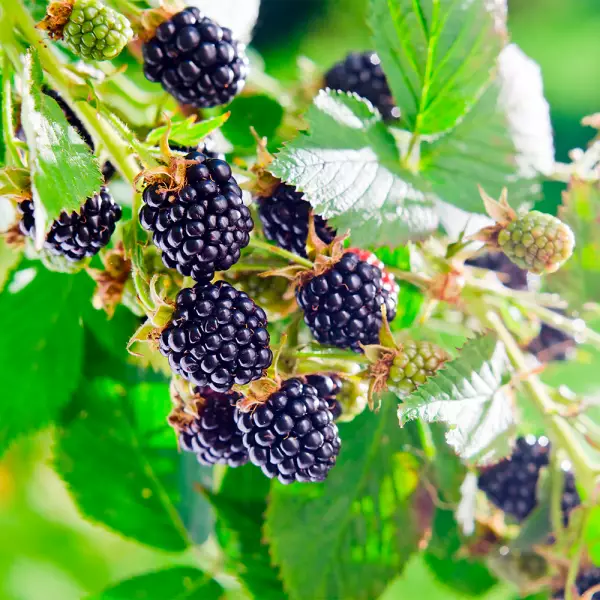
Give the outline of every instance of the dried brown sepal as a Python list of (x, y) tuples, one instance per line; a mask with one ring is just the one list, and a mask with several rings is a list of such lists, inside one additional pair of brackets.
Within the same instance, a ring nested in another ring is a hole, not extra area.
[(316, 233), (314, 214), (312, 210), (309, 215), (308, 229), (307, 242), (307, 252), (310, 257), (314, 252), (318, 255), (326, 250), (327, 246)]
[[(373, 345), (364, 348), (365, 353), (371, 362), (368, 373), (369, 377), (368, 403), (370, 410), (379, 410), (380, 399), (376, 406), (375, 399), (375, 395), (379, 395), (387, 389), (388, 381), (391, 368), (395, 359), (399, 352), (397, 349), (391, 349), (380, 346)], [(376, 355), (378, 357), (373, 362)]]
[(176, 2), (171, 2), (168, 6), (165, 2), (158, 7), (143, 11), (139, 19), (132, 20), (132, 26), (139, 39), (143, 42), (147, 42), (155, 36), (156, 28), (164, 22), (170, 19), (176, 14), (185, 8), (185, 6)]
[(20, 231), (18, 223), (16, 223), (3, 233), (2, 232), (2, 236), (7, 245), (11, 248), (16, 249), (22, 249), (25, 245), (25, 237)]
[(507, 188), (503, 188), (500, 196), (497, 201), (492, 198), (485, 192), (481, 186), (478, 186), (479, 191), (488, 215), (498, 224), (505, 226), (517, 219), (517, 215), (508, 202), (508, 195)]
[(101, 258), (105, 268), (104, 270), (94, 269), (88, 269), (89, 275), (93, 278), (97, 285), (92, 302), (94, 307), (99, 310), (104, 310), (111, 318), (122, 298), (125, 285), (129, 277), (131, 270), (131, 262), (125, 256), (123, 244), (119, 243), (117, 247), (105, 253)]
[(132, 355), (138, 357), (142, 357), (144, 356), (135, 352), (131, 349), (136, 343), (147, 343), (156, 351), (158, 351), (161, 331), (156, 329), (152, 322), (148, 319), (137, 329), (131, 338), (130, 338), (126, 347), (127, 351)]
[(281, 183), (280, 179), (272, 175), (268, 170), (269, 165), (273, 162), (274, 156), (268, 151), (267, 144), (267, 138), (259, 136), (255, 129), (251, 127), (251, 132), (256, 142), (257, 148), (257, 160), (250, 170), (256, 177), (242, 184), (241, 187), (252, 193), (253, 196), (264, 197), (270, 197)]
[(461, 294), (465, 284), (464, 270), (460, 267), (452, 267), (451, 270), (445, 273), (440, 273), (432, 278), (428, 292), (432, 298), (452, 304), (458, 304), (461, 299)]
[(242, 412), (250, 412), (259, 406), (265, 403), (269, 397), (280, 389), (281, 381), (279, 377), (274, 378), (268, 377), (264, 377), (246, 386), (234, 386), (234, 390), (240, 392), (244, 398), (237, 403), (237, 408)]
[(336, 265), (345, 253), (344, 242), (348, 234), (336, 237), (329, 245), (324, 245), (322, 249), (317, 251), (313, 264), (313, 269), (302, 269), (298, 274), (294, 282), (296, 288), (303, 287), (306, 283), (314, 278), (327, 272)]
[(46, 14), (43, 20), (35, 26), (39, 29), (45, 30), (51, 39), (59, 40), (63, 38), (63, 32), (72, 12), (74, 4), (74, 0), (59, 0), (49, 4)]
[[(169, 159), (168, 165), (163, 165), (141, 171), (135, 178), (134, 183), (136, 187), (141, 183), (148, 185), (158, 185), (158, 191), (176, 194), (187, 184), (186, 173), (187, 167), (196, 163), (187, 159), (171, 155)], [(175, 195), (168, 197), (169, 201), (175, 201)]]

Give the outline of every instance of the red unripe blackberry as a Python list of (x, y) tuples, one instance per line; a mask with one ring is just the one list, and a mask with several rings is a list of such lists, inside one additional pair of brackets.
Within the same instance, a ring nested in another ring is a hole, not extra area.
[(238, 400), (242, 399), (242, 395), (236, 392), (221, 393), (215, 392), (208, 387), (202, 388), (198, 387), (193, 391), (203, 399), (198, 404), (198, 414), (197, 418), (183, 426), (179, 434), (180, 447), (187, 451), (195, 453), (199, 462), (204, 465), (225, 464), (231, 467), (238, 467), (248, 462), (248, 454), (242, 442), (242, 434), (238, 429), (234, 419), (235, 406)]
[(327, 403), (329, 409), (335, 421), (342, 415), (342, 405), (336, 400), (337, 395), (341, 392), (343, 383), (341, 378), (336, 373), (319, 373), (317, 374), (309, 374), (304, 377), (305, 381), (316, 389), (319, 397), (324, 399)]
[(393, 120), (400, 117), (400, 111), (394, 101), (378, 56), (375, 52), (366, 52), (362, 53), (352, 52), (342, 61), (333, 66), (327, 73), (325, 77), (326, 86), (331, 89), (355, 93), (371, 102), (379, 111), (385, 120)]
[(144, 70), (146, 78), (153, 82), (160, 82), (164, 89), (182, 104), (188, 104), (201, 108), (207, 108), (227, 104), (242, 90), (248, 73), (249, 63), (245, 53), (245, 45), (233, 39), (231, 30), (223, 28), (200, 12), (196, 7), (188, 7), (157, 27), (154, 37), (143, 46)]
[(296, 293), (298, 303), (304, 312), (304, 320), (319, 343), (360, 351), (360, 345), (378, 344), (382, 318), (381, 306), (385, 304), (388, 321), (392, 322), (396, 313), (398, 287), (393, 277), (375, 255), (364, 250), (350, 249), (345, 252), (340, 260), (320, 275), (314, 276), (299, 287)]
[[(258, 212), (266, 238), (274, 243), (279, 247), (303, 257), (307, 256), (306, 246), (309, 226), (310, 204), (304, 197), (303, 193), (296, 191), (295, 187), (282, 183), (275, 190), (270, 197), (258, 197)], [(320, 215), (314, 215), (314, 224), (316, 233), (322, 242), (329, 244), (333, 241), (336, 233)]]
[(341, 444), (337, 427), (333, 422), (333, 416), (328, 407), (326, 400), (320, 396), (314, 387), (297, 378), (285, 380), (279, 390), (269, 396), (265, 403), (260, 405), (251, 412), (236, 412), (236, 420), (238, 427), (243, 434), (243, 442), (248, 451), (251, 462), (259, 467), (268, 478), (277, 477), (282, 483), (287, 484), (297, 481), (304, 482), (316, 482), (323, 481), (335, 463)]
[(167, 357), (172, 370), (177, 374), (199, 386), (207, 386), (218, 392), (228, 392), (234, 384), (243, 385), (262, 377), (272, 361), (266, 315), (263, 309), (257, 306), (244, 292), (240, 292), (226, 282), (219, 281), (214, 284), (198, 284), (191, 288), (183, 289), (177, 296), (176, 309), (170, 322), (160, 336), (159, 347), (162, 354)]
[[(116, 226), (122, 215), (121, 207), (113, 200), (107, 188), (102, 187), (100, 192), (87, 199), (79, 212), (73, 212), (69, 215), (65, 212), (61, 213), (58, 219), (53, 222), (45, 241), (44, 248), (54, 255), (62, 256), (73, 262), (81, 260), (87, 257), (92, 257), (108, 244)], [(34, 206), (32, 200), (25, 200), (18, 205), (18, 209), (22, 216), (19, 224), (19, 228), (22, 234), (33, 238), (35, 234)]]
[(241, 249), (248, 245), (253, 224), (249, 209), (243, 204), (241, 191), (226, 161), (210, 158), (200, 152), (192, 152), (185, 156), (187, 160), (194, 161), (186, 170), (186, 185), (178, 192), (169, 192), (160, 184), (150, 184), (143, 192), (144, 205), (139, 216), (142, 226), (152, 232), (155, 245), (161, 250), (164, 264), (170, 268), (176, 268), (182, 275), (190, 276), (197, 281), (210, 281), (216, 271), (227, 270), (240, 259)]

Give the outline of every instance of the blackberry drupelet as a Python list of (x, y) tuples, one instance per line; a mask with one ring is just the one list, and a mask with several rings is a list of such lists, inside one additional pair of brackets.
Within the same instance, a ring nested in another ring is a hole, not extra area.
[(236, 411), (236, 420), (238, 427), (243, 434), (243, 442), (249, 453), (250, 461), (261, 468), (264, 474), (270, 478), (277, 477), (282, 483), (287, 484), (297, 481), (304, 482), (319, 482), (325, 479), (330, 469), (334, 466), (341, 444), (337, 427), (333, 422), (333, 416), (328, 408), (326, 400), (320, 396), (314, 387), (297, 378), (285, 380), (279, 390), (269, 396), (266, 402), (251, 412)]
[(209, 388), (196, 387), (194, 392), (202, 398), (198, 405), (198, 415), (196, 419), (183, 427), (180, 432), (179, 437), (180, 447), (187, 451), (195, 453), (199, 462), (204, 465), (226, 464), (233, 468), (245, 464), (248, 460), (248, 453), (242, 442), (242, 436), (234, 420), (235, 405), (243, 396), (236, 392), (221, 393), (215, 392)]
[(516, 290), (523, 291), (528, 290), (528, 274), (526, 270), (522, 269), (516, 265), (502, 252), (488, 252), (488, 253), (467, 260), (465, 264), (493, 271), (502, 275), (501, 280), (506, 287)]
[(517, 439), (515, 448), (510, 458), (504, 460), (499, 463), (484, 470), (479, 477), (479, 488), (485, 492), (491, 502), (506, 513), (512, 516), (518, 521), (524, 520), (537, 505), (536, 489), (541, 467), (549, 465), (549, 458), (550, 446), (546, 438), (535, 439), (531, 436)]
[(341, 378), (335, 373), (320, 373), (318, 374), (312, 374), (305, 376), (306, 383), (314, 387), (317, 391), (318, 395), (326, 401), (329, 409), (335, 421), (342, 415), (342, 406), (337, 400), (337, 395), (341, 392), (343, 383)]
[(333, 66), (327, 73), (325, 77), (325, 85), (332, 89), (355, 93), (371, 102), (379, 111), (385, 120), (392, 120), (400, 118), (400, 112), (394, 101), (378, 56), (375, 52), (366, 52), (362, 53), (352, 52), (342, 61)]
[(224, 28), (205, 16), (195, 7), (188, 7), (157, 27), (154, 37), (143, 46), (144, 70), (146, 78), (153, 82), (160, 82), (165, 90), (175, 97), (181, 104), (188, 104), (201, 108), (208, 108), (229, 103), (243, 88), (248, 72), (249, 63), (245, 53), (245, 45), (233, 39), (231, 30)]
[[(72, 212), (70, 216), (65, 212), (61, 213), (58, 219), (53, 222), (43, 247), (53, 254), (63, 256), (70, 261), (78, 261), (84, 258), (93, 256), (108, 244), (115, 229), (116, 222), (120, 220), (122, 213), (121, 208), (112, 198), (107, 188), (102, 187), (100, 192), (87, 199), (79, 212)], [(19, 204), (18, 209), (22, 216), (19, 224), (19, 228), (22, 234), (33, 238), (35, 234), (34, 206), (32, 200), (25, 200)]]
[(304, 312), (304, 320), (319, 343), (360, 351), (362, 345), (375, 344), (379, 342), (379, 333), (382, 323), (382, 315), (381, 306), (385, 304), (387, 317), (390, 322), (394, 319), (396, 312), (398, 287), (393, 276), (386, 271), (383, 264), (370, 252), (354, 249), (350, 249), (344, 253), (341, 259), (322, 274), (314, 276), (299, 287), (296, 293), (298, 304)]
[[(309, 226), (309, 217), (311, 210), (310, 203), (304, 199), (303, 193), (297, 191), (293, 186), (281, 183), (275, 190), (270, 197), (258, 197), (258, 212), (266, 238), (285, 250), (295, 253), (303, 257), (307, 256), (306, 246)], [(326, 244), (330, 244), (335, 237), (336, 233), (320, 215), (314, 215), (314, 223), (317, 236)]]
[(164, 190), (161, 184), (151, 184), (144, 190), (143, 199), (145, 204), (140, 213), (140, 221), (143, 227), (152, 232), (155, 245), (161, 250), (164, 264), (170, 268), (176, 268), (182, 275), (190, 276), (197, 281), (210, 281), (216, 271), (226, 270), (239, 260), (241, 249), (248, 245), (253, 224), (249, 209), (243, 203), (241, 190), (232, 176), (231, 167), (224, 161), (210, 158), (200, 152), (192, 152), (185, 156), (187, 160), (194, 161), (186, 170), (186, 185), (178, 192)]
[(227, 392), (235, 384), (246, 384), (263, 376), (265, 371), (271, 364), (273, 355), (269, 347), (269, 337), (265, 312), (244, 293), (237, 290), (227, 282), (219, 281), (214, 284), (198, 284), (191, 288), (183, 289), (177, 296), (176, 309), (171, 321), (161, 334), (159, 344), (160, 352), (167, 357), (172, 370), (187, 380), (202, 387), (207, 386), (218, 392)]
[[(591, 567), (580, 572), (575, 582), (579, 596), (583, 596), (587, 591), (600, 584), (600, 568)], [(564, 589), (553, 595), (553, 599), (558, 600), (564, 600), (566, 597)], [(592, 600), (600, 600), (600, 591), (596, 591), (592, 596)]]

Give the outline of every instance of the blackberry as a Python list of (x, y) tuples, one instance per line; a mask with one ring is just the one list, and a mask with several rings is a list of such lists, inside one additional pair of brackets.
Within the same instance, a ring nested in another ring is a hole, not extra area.
[[(107, 188), (102, 187), (100, 192), (87, 199), (79, 212), (72, 212), (70, 216), (65, 212), (61, 213), (58, 219), (53, 222), (45, 242), (44, 246), (51, 254), (64, 256), (70, 261), (79, 261), (86, 257), (92, 257), (108, 244), (115, 229), (116, 222), (120, 220), (122, 213), (121, 208), (112, 198)], [(22, 216), (19, 224), (19, 228), (22, 234), (33, 238), (35, 234), (34, 205), (31, 200), (25, 200), (19, 204), (18, 209)]]
[(248, 72), (249, 63), (245, 53), (245, 45), (233, 39), (231, 30), (224, 28), (205, 16), (195, 7), (188, 7), (157, 27), (154, 37), (143, 46), (144, 70), (146, 78), (153, 82), (160, 82), (165, 90), (181, 103), (201, 108), (208, 108), (229, 103), (243, 88)]
[(566, 360), (575, 348), (575, 338), (544, 323), (541, 326), (539, 335), (531, 341), (528, 346), (528, 351), (535, 355), (540, 362), (561, 361)]
[(243, 442), (249, 453), (250, 461), (261, 468), (264, 474), (270, 478), (277, 477), (282, 483), (287, 484), (297, 481), (304, 482), (319, 482), (325, 479), (330, 469), (334, 466), (341, 444), (337, 427), (333, 422), (333, 417), (324, 398), (320, 397), (316, 388), (297, 378), (285, 380), (279, 390), (269, 396), (265, 403), (257, 407), (252, 413), (236, 411), (236, 422), (243, 435)]
[(219, 281), (214, 284), (197, 284), (193, 287), (184, 289), (177, 295), (176, 308), (171, 321), (160, 336), (159, 350), (168, 358), (172, 371), (199, 386), (208, 386), (216, 392), (226, 392), (235, 384), (243, 385), (262, 377), (272, 361), (273, 356), (269, 346), (269, 337), (265, 312), (252, 301), (249, 296), (223, 281)]
[[(311, 209), (309, 202), (304, 199), (303, 193), (296, 191), (295, 187), (283, 183), (278, 186), (270, 197), (258, 197), (258, 212), (266, 238), (281, 248), (303, 257), (307, 257), (306, 247)], [(314, 215), (315, 234), (326, 244), (330, 244), (335, 237), (336, 233), (320, 215)]]
[[(581, 572), (576, 579), (575, 584), (577, 588), (578, 594), (581, 597), (589, 590), (600, 584), (600, 568), (591, 567)], [(553, 599), (560, 600), (564, 600), (566, 597), (564, 588), (554, 595), (553, 594)], [(593, 600), (600, 600), (600, 591), (596, 591), (591, 598)]]
[(499, 246), (512, 262), (522, 268), (537, 274), (556, 272), (564, 262), (570, 258), (574, 249), (575, 241), (573, 233), (569, 226), (556, 217), (537, 211), (532, 211), (510, 223), (499, 232), (497, 241)]
[(238, 400), (242, 399), (242, 395), (236, 392), (221, 393), (215, 392), (209, 388), (196, 387), (194, 392), (202, 398), (198, 405), (198, 417), (181, 429), (179, 436), (180, 447), (187, 451), (195, 453), (199, 462), (204, 465), (226, 464), (232, 467), (238, 467), (248, 462), (248, 453), (242, 442), (242, 435), (234, 421), (235, 406)]
[(304, 320), (319, 343), (360, 351), (362, 345), (375, 344), (379, 342), (379, 333), (382, 323), (382, 315), (381, 306), (385, 304), (388, 321), (392, 321), (396, 313), (398, 287), (393, 277), (384, 269), (384, 265), (370, 252), (354, 249), (350, 249), (344, 253), (341, 259), (322, 274), (314, 276), (299, 287), (296, 293), (298, 304), (304, 312)]
[(528, 274), (526, 270), (520, 268), (511, 261), (504, 253), (498, 252), (491, 252), (467, 260), (465, 264), (485, 269), (499, 273), (504, 277), (500, 278), (505, 286), (514, 290), (525, 291), (528, 289)]
[(143, 192), (144, 205), (139, 216), (142, 227), (152, 232), (155, 245), (161, 250), (164, 264), (169, 268), (176, 268), (183, 276), (190, 276), (197, 281), (210, 281), (216, 271), (226, 270), (239, 260), (241, 249), (248, 245), (253, 224), (249, 209), (243, 203), (241, 190), (232, 176), (231, 168), (225, 161), (210, 158), (200, 152), (190, 152), (185, 159), (195, 162), (186, 169), (186, 184), (179, 192), (169, 191), (160, 184), (150, 184)]
[(575, 484), (575, 479), (574, 474), (570, 471), (566, 471), (565, 474), (563, 493), (561, 499), (561, 508), (563, 520), (563, 524), (566, 528), (568, 524), (571, 511), (581, 505), (581, 499), (577, 491)]
[(506, 513), (512, 516), (518, 521), (522, 521), (530, 514), (537, 504), (536, 490), (541, 468), (549, 465), (549, 455), (550, 447), (547, 438), (535, 439), (532, 435), (525, 438), (519, 438), (511, 457), (499, 463), (484, 470), (479, 477), (479, 488), (485, 492), (491, 502)]
[(385, 120), (392, 120), (400, 118), (400, 112), (394, 101), (378, 56), (375, 52), (370, 51), (362, 53), (352, 52), (342, 61), (333, 66), (326, 74), (325, 83), (328, 88), (349, 92), (353, 92), (370, 101), (379, 111)]
[(343, 383), (341, 378), (335, 373), (322, 373), (320, 374), (312, 374), (305, 376), (306, 383), (314, 387), (317, 391), (318, 395), (326, 401), (329, 409), (335, 421), (342, 415), (342, 407), (337, 399), (337, 395), (341, 392)]

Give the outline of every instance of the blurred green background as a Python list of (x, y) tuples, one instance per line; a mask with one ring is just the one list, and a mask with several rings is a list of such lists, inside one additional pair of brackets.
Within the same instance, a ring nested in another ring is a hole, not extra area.
[[(87, 523), (79, 516), (62, 483), (48, 466), (52, 448), (52, 432), (46, 432), (36, 437), (16, 443), (0, 463), (0, 529), (3, 541), (0, 545), (0, 600), (74, 600), (94, 593), (123, 578), (173, 563), (177, 558), (122, 539), (101, 527)], [(568, 149), (585, 146), (593, 133), (579, 125), (583, 116), (600, 110), (600, 96), (597, 83), (600, 79), (600, 0), (510, 0), (510, 26), (513, 41), (540, 64), (544, 76), (546, 95), (551, 105), (558, 160), (566, 160)], [(269, 73), (286, 81), (296, 76), (296, 60), (299, 55), (306, 56), (325, 69), (351, 49), (368, 49), (368, 31), (365, 25), (365, 0), (263, 0), (254, 45), (263, 56)], [(386, 600), (406, 598), (405, 591), (418, 584), (425, 597), (457, 598), (451, 593), (439, 595), (433, 588), (440, 585), (429, 581), (423, 586), (427, 573), (422, 565), (412, 565), (408, 579), (393, 585), (385, 596)], [(560, 185), (554, 184), (545, 187), (544, 209), (554, 210), (560, 197)], [(508, 589), (496, 589), (492, 598), (515, 598)], [(103, 360), (98, 346), (88, 359), (95, 361)]]

